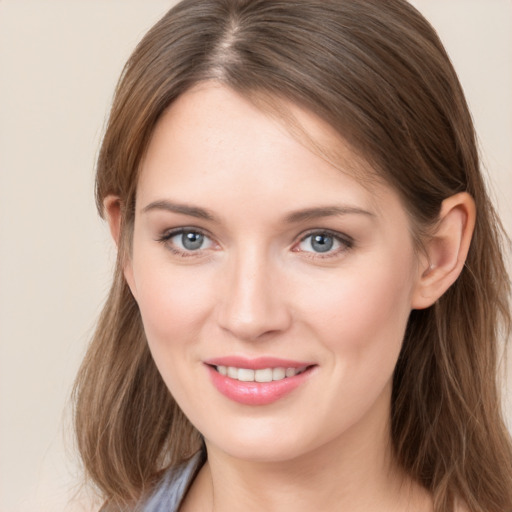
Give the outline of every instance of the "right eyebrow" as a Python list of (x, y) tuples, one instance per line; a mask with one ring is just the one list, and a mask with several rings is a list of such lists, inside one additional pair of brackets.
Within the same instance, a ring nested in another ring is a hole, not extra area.
[(323, 206), (303, 209), (289, 213), (285, 218), (286, 222), (291, 223), (296, 223), (326, 217), (355, 214), (364, 215), (370, 217), (376, 217), (372, 212), (354, 206), (336, 205), (328, 206)]
[(140, 212), (145, 213), (157, 210), (162, 210), (180, 214), (182, 214), (198, 218), (211, 221), (215, 220), (215, 216), (208, 210), (198, 207), (182, 203), (177, 203), (167, 200), (157, 200), (145, 206)]

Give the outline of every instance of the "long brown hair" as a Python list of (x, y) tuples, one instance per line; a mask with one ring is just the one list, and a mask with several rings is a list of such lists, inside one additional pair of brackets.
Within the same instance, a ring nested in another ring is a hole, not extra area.
[(176, 98), (199, 81), (217, 80), (246, 97), (285, 98), (325, 119), (400, 195), (419, 234), (436, 222), (443, 199), (465, 190), (473, 196), (477, 209), (477, 222), (466, 265), (457, 281), (432, 308), (412, 311), (394, 378), (392, 402), (392, 433), (396, 457), (406, 471), (432, 493), (436, 512), (450, 512), (455, 499), (463, 500), (472, 512), (501, 512), (512, 509), (512, 451), (510, 438), (501, 415), (497, 363), (501, 339), (507, 339), (510, 329), (510, 283), (502, 258), (503, 231), (484, 187), (471, 117), (458, 78), (432, 26), (404, 0), (185, 0), (169, 11), (144, 37), (129, 60), (119, 82), (97, 164), (97, 204), (101, 215), (106, 195), (119, 195), (122, 209), (122, 237), (111, 291), (75, 385), (77, 442), (87, 472), (109, 503), (121, 507), (136, 501), (166, 467), (187, 458), (201, 447), (201, 436), (182, 414), (160, 377), (148, 349), (138, 308), (122, 275), (123, 261), (129, 256), (138, 172), (150, 137), (161, 114)]

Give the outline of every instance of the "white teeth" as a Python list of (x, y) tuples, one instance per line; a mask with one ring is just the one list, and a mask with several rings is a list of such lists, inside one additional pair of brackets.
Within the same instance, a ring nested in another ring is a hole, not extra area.
[(286, 368), (282, 367), (259, 369), (257, 370), (218, 365), (216, 368), (221, 375), (227, 376), (233, 379), (245, 382), (262, 382), (260, 383), (283, 380), (281, 379), (292, 377), (301, 373), (306, 369), (306, 367), (300, 368)]
[(255, 375), (254, 380), (257, 382), (271, 382), (273, 379), (273, 373), (271, 368), (268, 368), (264, 369), (259, 369), (255, 371)]
[(238, 379), (239, 381), (248, 382), (253, 382), (254, 380), (255, 375), (255, 371), (251, 369), (238, 368)]
[(281, 380), (285, 378), (286, 377), (286, 373), (285, 368), (279, 367), (278, 368), (274, 368), (272, 371), (272, 379), (275, 380)]
[(297, 372), (295, 368), (287, 368), (286, 371), (286, 377), (293, 377)]

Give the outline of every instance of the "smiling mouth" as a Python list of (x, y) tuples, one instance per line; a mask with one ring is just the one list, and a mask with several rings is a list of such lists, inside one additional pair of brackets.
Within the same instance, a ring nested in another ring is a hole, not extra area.
[(299, 387), (305, 385), (318, 365), (314, 363), (301, 362), (271, 357), (264, 357), (253, 359), (248, 359), (234, 356), (208, 360), (204, 362), (209, 372), (211, 380), (215, 388), (223, 395), (233, 401), (244, 405), (255, 406), (268, 405), (281, 399), (290, 394)]
[(282, 367), (255, 369), (240, 368), (232, 366), (212, 365), (212, 368), (222, 375), (241, 382), (255, 382), (264, 383), (283, 380), (300, 374), (306, 371), (311, 366), (304, 366), (299, 368), (287, 367), (289, 368)]

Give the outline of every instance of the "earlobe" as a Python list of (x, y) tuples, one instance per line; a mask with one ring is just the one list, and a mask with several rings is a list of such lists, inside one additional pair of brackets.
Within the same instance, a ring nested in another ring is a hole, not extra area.
[(412, 309), (424, 309), (435, 303), (456, 280), (464, 267), (471, 241), (475, 224), (476, 210), (473, 198), (467, 193), (463, 192), (450, 197), (443, 201), (438, 222), (432, 235), (425, 244), (426, 254), (419, 269), (418, 281), (413, 296)]
[[(104, 213), (109, 226), (112, 237), (119, 251), (120, 250), (121, 224), (122, 219), (121, 202), (120, 198), (118, 196), (110, 195), (103, 200)], [(131, 259), (126, 254), (122, 258), (122, 263), (123, 273), (133, 295), (136, 298), (133, 272)]]

